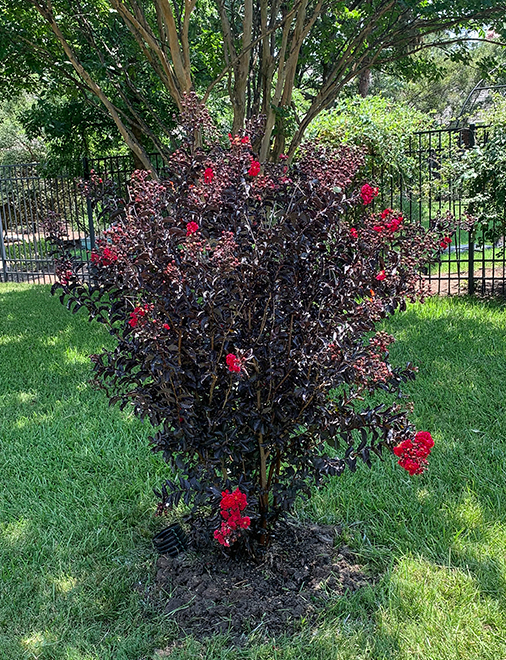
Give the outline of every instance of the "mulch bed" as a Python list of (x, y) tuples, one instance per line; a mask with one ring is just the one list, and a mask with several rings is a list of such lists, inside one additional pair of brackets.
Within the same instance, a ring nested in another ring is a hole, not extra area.
[(303, 525), (294, 522), (289, 522), (278, 526), (268, 550), (261, 562), (234, 559), (227, 556), (216, 546), (198, 549), (192, 548), (174, 558), (162, 555), (157, 562), (157, 571), (152, 597), (158, 607), (171, 617), (185, 634), (192, 634), (200, 639), (221, 633), (230, 635), (235, 643), (243, 643), (247, 635), (255, 631), (271, 636), (295, 631), (302, 618), (310, 621), (324, 608), (327, 601), (348, 590), (353, 591), (365, 584), (368, 580), (348, 549), (334, 545), (338, 529), (334, 526)]

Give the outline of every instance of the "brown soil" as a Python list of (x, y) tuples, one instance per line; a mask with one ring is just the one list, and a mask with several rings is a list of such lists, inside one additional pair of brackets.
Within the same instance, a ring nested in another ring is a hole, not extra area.
[(259, 631), (270, 636), (293, 631), (303, 617), (307, 620), (315, 617), (329, 599), (347, 590), (354, 591), (368, 581), (361, 568), (354, 562), (352, 553), (345, 547), (334, 547), (337, 529), (331, 526), (304, 525), (291, 522), (279, 526), (262, 563), (231, 558), (215, 546), (197, 551), (191, 549), (175, 558), (163, 556), (158, 559), (156, 578), (152, 597), (156, 605), (172, 618), (185, 634), (192, 634), (201, 639), (219, 633), (229, 634), (237, 645), (244, 642), (248, 633)]

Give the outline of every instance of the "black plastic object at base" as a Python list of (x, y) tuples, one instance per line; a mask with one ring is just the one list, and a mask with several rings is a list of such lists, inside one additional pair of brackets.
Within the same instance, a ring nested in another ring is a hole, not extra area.
[(153, 539), (153, 543), (157, 551), (161, 554), (167, 554), (172, 557), (176, 556), (181, 552), (187, 549), (187, 538), (185, 533), (179, 523), (175, 523), (158, 533)]

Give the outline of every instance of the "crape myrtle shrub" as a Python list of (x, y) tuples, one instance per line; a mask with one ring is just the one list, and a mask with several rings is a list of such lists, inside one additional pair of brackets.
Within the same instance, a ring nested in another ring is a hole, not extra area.
[[(449, 229), (444, 219), (429, 233), (389, 209), (371, 212), (376, 190), (368, 185), (352, 185), (364, 158), (351, 148), (326, 149), (306, 144), (296, 165), (257, 163), (248, 136), (233, 136), (226, 148), (217, 143), (204, 150), (182, 147), (173, 153), (161, 183), (142, 171), (133, 172), (129, 199), (91, 255), (92, 284), (84, 282), (67, 259), (60, 268), (61, 299), (73, 310), (85, 305), (91, 318), (106, 324), (117, 343), (114, 350), (92, 356), (96, 379), (114, 404), (133, 405), (136, 416), (147, 418), (156, 429), (152, 438), (153, 450), (161, 451), (177, 476), (165, 482), (158, 493), (161, 512), (183, 501), (192, 505), (193, 515), (205, 515), (215, 528), (224, 516), (235, 515), (247, 538), (266, 543), (274, 520), (291, 508), (298, 494), (310, 495), (310, 485), (358, 466), (416, 436), (400, 394), (401, 383), (414, 377), (415, 367), (393, 368), (388, 361), (388, 346), (394, 339), (384, 332), (373, 333), (377, 322), (425, 294), (419, 288), (419, 270), (434, 254)], [(400, 399), (391, 405), (368, 407), (363, 398), (381, 388)], [(54, 241), (59, 237), (58, 218), (51, 218), (47, 228)], [(102, 185), (95, 174), (88, 187), (91, 195)], [(234, 504), (227, 503), (232, 490)]]

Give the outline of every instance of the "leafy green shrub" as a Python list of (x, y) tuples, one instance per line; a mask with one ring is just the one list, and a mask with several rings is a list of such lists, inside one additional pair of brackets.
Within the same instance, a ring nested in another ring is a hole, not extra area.
[(490, 126), (486, 141), (466, 150), (459, 159), (452, 163), (451, 173), (458, 187), (462, 190), (467, 210), (484, 230), (484, 238), (495, 241), (499, 236), (504, 235), (506, 224), (506, 99), (497, 95), (493, 106), (483, 113), (483, 118)]
[(412, 164), (406, 156), (410, 138), (415, 132), (433, 127), (433, 120), (426, 114), (407, 106), (396, 103), (381, 96), (371, 96), (366, 98), (354, 97), (344, 100), (335, 108), (320, 114), (310, 126), (310, 136), (315, 137), (327, 144), (336, 146), (342, 144), (367, 148), (368, 154), (373, 154), (376, 167), (383, 166), (406, 175), (410, 174)]

